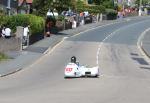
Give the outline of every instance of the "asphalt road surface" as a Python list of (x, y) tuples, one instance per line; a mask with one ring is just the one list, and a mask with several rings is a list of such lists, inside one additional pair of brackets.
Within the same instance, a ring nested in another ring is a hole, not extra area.
[[(137, 42), (140, 35), (143, 31), (150, 27), (150, 17), (144, 17), (132, 20), (128, 19), (127, 21), (113, 24), (97, 28), (87, 32), (66, 39), (58, 45), (50, 52), (37, 61), (32, 65), (21, 71), (3, 78), (0, 78), (0, 103), (150, 103), (150, 66), (148, 61), (144, 57), (141, 53), (137, 46)], [(68, 79), (64, 79), (64, 68), (66, 64), (70, 61), (70, 56), (76, 56), (80, 63), (81, 64), (87, 65), (92, 67), (93, 66), (99, 65), (100, 69), (100, 78), (84, 78)]]

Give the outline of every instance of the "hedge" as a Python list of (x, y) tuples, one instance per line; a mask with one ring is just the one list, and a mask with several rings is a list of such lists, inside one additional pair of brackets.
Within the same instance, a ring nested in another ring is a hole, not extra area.
[(86, 6), (78, 8), (77, 9), (78, 13), (79, 12), (89, 11), (89, 13), (97, 13), (95, 14), (100, 13), (104, 13), (105, 11), (105, 7), (101, 5), (97, 6)]
[(105, 13), (107, 16), (107, 20), (113, 20), (117, 18), (117, 11), (112, 9), (106, 9)]
[(13, 32), (16, 32), (16, 27), (19, 26), (24, 26), (26, 24), (30, 25), (31, 34), (34, 34), (42, 32), (44, 28), (44, 24), (45, 22), (43, 18), (41, 17), (29, 14), (17, 14), (19, 15), (7, 16), (1, 16), (0, 21), (0, 25), (4, 25), (4, 24), (11, 28)]

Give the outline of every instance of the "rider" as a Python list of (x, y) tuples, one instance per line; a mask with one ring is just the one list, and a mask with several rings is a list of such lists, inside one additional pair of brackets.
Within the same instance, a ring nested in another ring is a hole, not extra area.
[(71, 58), (71, 63), (75, 63), (76, 65), (76, 58), (77, 57), (73, 56)]

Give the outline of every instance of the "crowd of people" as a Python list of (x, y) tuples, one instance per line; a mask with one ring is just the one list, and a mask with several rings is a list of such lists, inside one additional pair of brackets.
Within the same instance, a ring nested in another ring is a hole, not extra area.
[[(65, 22), (66, 22), (64, 25), (63, 29), (73, 29), (78, 27), (78, 26), (94, 22), (95, 22), (97, 18), (96, 16), (98, 15), (93, 15), (91, 14), (87, 11), (86, 11), (79, 13), (74, 12), (70, 10), (66, 11), (63, 11), (60, 15), (64, 17), (65, 18)], [(50, 37), (50, 34), (54, 34), (52, 32), (52, 28), (55, 26), (56, 22), (56, 20), (53, 20), (58, 17), (58, 15), (57, 11), (49, 10), (47, 13), (47, 17), (45, 23), (45, 35), (46, 37)]]
[[(1, 26), (0, 24), (0, 37), (3, 37), (7, 39), (12, 37), (12, 30), (6, 25)], [(29, 32), (29, 28), (30, 26), (26, 24), (26, 25), (23, 26), (23, 38), (26, 38), (28, 36)]]

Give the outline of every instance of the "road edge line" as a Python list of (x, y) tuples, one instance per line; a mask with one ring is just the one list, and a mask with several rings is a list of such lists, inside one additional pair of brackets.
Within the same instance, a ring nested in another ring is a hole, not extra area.
[(144, 50), (143, 45), (143, 41), (141, 41), (145, 38), (144, 37), (149, 30), (150, 32), (150, 28), (147, 29), (143, 32), (141, 34), (139, 38), (138, 39), (137, 46), (140, 52), (145, 58), (150, 64), (150, 55)]

